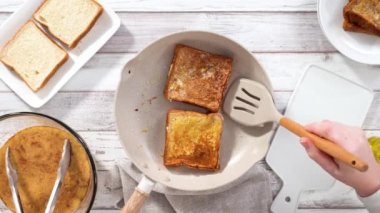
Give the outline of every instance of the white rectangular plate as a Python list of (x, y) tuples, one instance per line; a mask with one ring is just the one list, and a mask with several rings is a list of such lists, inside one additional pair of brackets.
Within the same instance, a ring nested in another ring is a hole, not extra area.
[[(51, 99), (68, 81), (113, 35), (117, 31), (120, 26), (120, 20), (116, 13), (109, 8), (106, 4), (99, 2), (103, 7), (103, 12), (93, 27), (88, 33), (79, 43), (76, 48), (69, 50), (68, 49), (69, 57), (68, 61), (62, 66), (59, 69), (42, 89), (36, 93), (31, 90), (16, 74), (0, 63), (0, 77), (21, 99), (34, 108), (39, 108)], [(45, 0), (28, 0), (0, 27), (0, 50), (27, 21), (31, 19), (33, 14), (36, 10), (43, 2)]]
[[(288, 105), (285, 115), (303, 124), (317, 122), (326, 119), (360, 127), (363, 123), (373, 99), (374, 95), (372, 91), (354, 82), (330, 72), (316, 66), (310, 66), (301, 79)], [(266, 160), (270, 166), (280, 177), (283, 181), (283, 185), (281, 190), (275, 199), (271, 208), (274, 213), (292, 213), (296, 210), (300, 193), (305, 190), (326, 190), (334, 184), (334, 179), (309, 158), (300, 143), (299, 138), (280, 126), (275, 135), (267, 155)]]

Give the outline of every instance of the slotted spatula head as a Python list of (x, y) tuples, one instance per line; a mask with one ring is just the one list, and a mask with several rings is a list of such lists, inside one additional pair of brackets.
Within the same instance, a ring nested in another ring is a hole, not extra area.
[(267, 122), (274, 121), (278, 122), (278, 121), (282, 116), (277, 110), (275, 106), (271, 95), (267, 89), (261, 84), (255, 81), (247, 79), (242, 78), (235, 81), (230, 87), (226, 96), (223, 107), (224, 112), (230, 116), (233, 120), (244, 125), (249, 126), (254, 126), (262, 124)]
[(368, 168), (368, 164), (364, 161), (332, 142), (307, 131), (302, 125), (288, 118), (282, 116), (277, 110), (275, 106), (271, 95), (265, 87), (259, 83), (248, 79), (239, 79), (233, 83), (229, 90), (225, 100), (223, 109), (233, 120), (244, 125), (251, 126), (262, 124), (271, 121), (279, 122), (279, 124), (300, 137), (305, 137), (309, 138), (314, 142), (315, 146), (332, 157), (360, 171), (366, 171)]

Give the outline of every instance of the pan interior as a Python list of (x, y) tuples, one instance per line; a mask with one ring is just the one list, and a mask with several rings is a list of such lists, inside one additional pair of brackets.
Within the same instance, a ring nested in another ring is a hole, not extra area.
[(116, 99), (116, 121), (122, 144), (127, 152), (128, 156), (145, 175), (156, 181), (172, 188), (189, 191), (203, 191), (217, 188), (233, 181), (242, 175), (266, 154), (273, 131), (273, 124), (249, 128), (241, 126), (229, 119), (227, 115), (223, 114), (224, 120), (224, 128), (220, 151), (220, 170), (216, 172), (202, 171), (180, 167), (167, 169), (163, 164), (163, 158), (165, 139), (166, 116), (168, 109), (172, 108), (205, 112), (205, 110), (185, 103), (170, 102), (164, 98), (163, 93), (167, 78), (168, 71), (171, 63), (174, 48), (176, 44), (184, 44), (210, 52), (228, 56), (234, 59), (232, 75), (229, 84), (238, 78), (248, 78), (261, 82), (271, 91), (271, 86), (268, 78), (264, 71), (252, 55), (244, 48), (229, 39), (215, 34), (204, 32), (184, 32), (171, 35), (157, 41), (146, 48), (135, 58), (128, 62), (123, 71)]

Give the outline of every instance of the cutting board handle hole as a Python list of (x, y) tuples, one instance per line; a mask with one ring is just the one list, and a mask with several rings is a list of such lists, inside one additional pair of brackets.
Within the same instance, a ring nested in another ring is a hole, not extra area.
[(290, 201), (291, 203), (291, 199), (288, 195), (286, 198), (285, 196), (285, 201), (289, 203)]
[(355, 160), (351, 162), (353, 164), (351, 165), (356, 165), (356, 161)]

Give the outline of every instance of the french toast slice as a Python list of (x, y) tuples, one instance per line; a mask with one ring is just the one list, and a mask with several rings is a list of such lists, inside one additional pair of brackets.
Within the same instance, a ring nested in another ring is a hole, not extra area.
[(169, 100), (180, 101), (200, 106), (205, 108), (212, 112), (216, 112), (220, 109), (224, 95), (232, 70), (232, 58), (210, 53), (187, 46), (179, 44), (175, 48), (174, 56), (172, 62), (169, 72), (166, 87), (164, 93), (165, 97)]
[[(370, 34), (380, 35), (380, 1), (376, 0), (351, 0), (344, 8), (343, 12), (345, 20), (352, 24), (353, 26), (344, 23), (343, 26), (344, 29), (350, 31), (361, 32), (365, 33)], [(363, 29), (363, 31), (358, 29), (355, 25)]]
[(164, 165), (170, 167), (183, 166), (205, 170), (219, 170), (219, 151), (223, 126), (223, 118), (221, 114), (215, 113), (206, 114), (190, 111), (172, 109), (168, 111), (166, 129), (166, 138), (164, 156)]
[(355, 24), (350, 23), (346, 18), (343, 23), (343, 29), (346, 31), (361, 33), (363, 33), (371, 35), (375, 35), (377, 34), (373, 32), (365, 29)]

